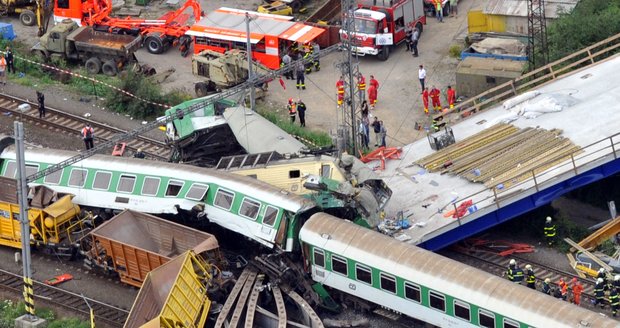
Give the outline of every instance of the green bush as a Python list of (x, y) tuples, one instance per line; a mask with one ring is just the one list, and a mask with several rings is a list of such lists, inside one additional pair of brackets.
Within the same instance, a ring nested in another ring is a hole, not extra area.
[[(91, 323), (75, 318), (62, 319), (56, 320), (56, 316), (52, 310), (45, 308), (36, 309), (36, 316), (48, 321), (47, 328), (89, 328)], [(0, 302), (0, 328), (13, 328), (15, 319), (25, 314), (26, 314), (25, 307), (23, 302), (15, 302), (11, 300), (5, 300)]]
[[(161, 87), (150, 79), (139, 73), (129, 71), (125, 76), (120, 78), (119, 88), (135, 96), (134, 98), (122, 92), (112, 90), (106, 100), (106, 106), (115, 111), (128, 114), (136, 118), (143, 119), (154, 118), (164, 114), (165, 108), (156, 104), (148, 103), (151, 102), (173, 106), (190, 99), (190, 96), (180, 91), (173, 91), (166, 94), (162, 94)], [(146, 100), (147, 102), (140, 100), (141, 99)]]
[(455, 58), (460, 58), (462, 50), (463, 49), (461, 45), (455, 44), (454, 44), (449, 47), (449, 53), (450, 57)]

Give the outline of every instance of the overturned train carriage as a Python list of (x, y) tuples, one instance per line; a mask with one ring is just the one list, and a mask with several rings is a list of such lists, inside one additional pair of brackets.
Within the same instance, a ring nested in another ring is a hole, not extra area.
[[(119, 210), (129, 209), (134, 211), (155, 214), (182, 214), (197, 224), (210, 222), (243, 235), (270, 248), (275, 247), (289, 251), (293, 250), (298, 230), (305, 220), (318, 209), (313, 202), (255, 179), (205, 168), (186, 165), (104, 155), (95, 155), (77, 163), (32, 182), (31, 185), (45, 185), (54, 191), (75, 194), (73, 201), (83, 207)], [(27, 150), (25, 154), (28, 175), (77, 155), (76, 152), (38, 148)], [(0, 175), (12, 178), (16, 177), (15, 149), (11, 145), (0, 152)]]

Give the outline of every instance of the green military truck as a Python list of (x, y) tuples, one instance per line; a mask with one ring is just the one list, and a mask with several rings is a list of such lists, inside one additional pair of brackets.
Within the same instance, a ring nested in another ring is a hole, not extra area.
[(95, 30), (91, 27), (80, 27), (74, 21), (67, 19), (54, 27), (40, 38), (39, 42), (32, 47), (31, 52), (43, 60), (48, 60), (53, 57), (63, 58), (64, 60), (84, 63), (86, 71), (91, 74), (98, 74), (100, 71), (109, 76), (115, 76), (121, 70), (129, 64), (137, 62), (134, 52), (140, 48), (141, 36), (119, 35)]

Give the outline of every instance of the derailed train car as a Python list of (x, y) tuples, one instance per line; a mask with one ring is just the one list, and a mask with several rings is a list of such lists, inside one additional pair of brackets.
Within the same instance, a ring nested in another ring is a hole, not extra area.
[[(245, 236), (270, 248), (292, 251), (301, 225), (310, 215), (319, 210), (314, 202), (252, 178), (194, 166), (102, 155), (96, 155), (32, 182), (29, 186), (44, 185), (57, 192), (75, 194), (73, 201), (83, 207), (122, 210), (126, 209), (153, 214), (172, 214), (183, 213), (195, 220), (208, 221)], [(76, 155), (76, 152), (40, 148), (27, 150), (25, 154), (27, 173), (31, 174)], [(11, 178), (16, 176), (15, 149), (11, 145), (0, 151), (0, 175)]]
[(440, 327), (467, 327), (522, 328), (536, 327), (573, 328), (582, 327), (603, 328), (620, 327), (618, 321), (549, 296), (431, 252), (410, 244), (404, 243), (371, 230), (323, 213), (316, 213), (308, 220), (300, 231), (300, 239), (307, 268), (313, 280), (340, 292), (345, 293)]

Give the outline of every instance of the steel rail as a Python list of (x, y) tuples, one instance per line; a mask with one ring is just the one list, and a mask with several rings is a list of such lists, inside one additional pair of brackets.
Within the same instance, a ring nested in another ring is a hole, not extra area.
[[(70, 135), (81, 136), (81, 129), (88, 123), (95, 129), (96, 137), (95, 141), (98, 145), (103, 141), (109, 140), (115, 136), (127, 133), (126, 131), (103, 123), (96, 122), (80, 116), (72, 114), (50, 107), (46, 107), (46, 118), (39, 118), (38, 109), (38, 104), (13, 96), (4, 94), (0, 94), (0, 112), (9, 113), (22, 120), (38, 126), (44, 128), (55, 131), (62, 131)], [(141, 149), (145, 154), (149, 158), (160, 160), (168, 160), (171, 153), (171, 148), (163, 141), (158, 140), (142, 136), (138, 136), (126, 142), (126, 148), (135, 151)], [(22, 104), (30, 104), (30, 109), (23, 112), (19, 110), (18, 106)]]

